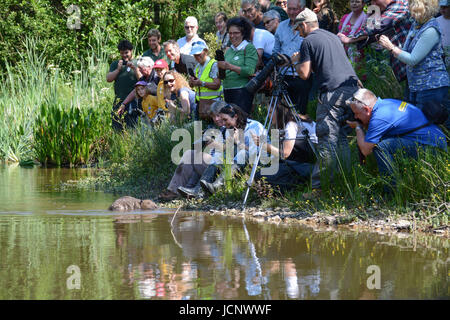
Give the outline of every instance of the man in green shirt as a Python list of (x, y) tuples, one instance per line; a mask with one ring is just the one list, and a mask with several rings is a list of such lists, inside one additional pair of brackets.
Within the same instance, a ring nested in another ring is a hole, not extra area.
[(136, 60), (132, 59), (133, 53), (133, 45), (127, 40), (123, 40), (118, 44), (118, 49), (122, 58), (111, 63), (109, 71), (106, 77), (106, 82), (114, 82), (114, 88), (115, 96), (112, 115), (112, 124), (114, 129), (121, 130), (122, 126), (115, 113), (115, 111), (132, 90), (134, 90), (134, 86), (141, 74), (137, 68)]
[(156, 29), (152, 29), (147, 33), (149, 49), (142, 54), (142, 56), (149, 56), (153, 61), (157, 61), (158, 60), (163, 59), (168, 63), (170, 62), (169, 61), (167, 57), (163, 48), (162, 48), (160, 43), (161, 39), (161, 33)]

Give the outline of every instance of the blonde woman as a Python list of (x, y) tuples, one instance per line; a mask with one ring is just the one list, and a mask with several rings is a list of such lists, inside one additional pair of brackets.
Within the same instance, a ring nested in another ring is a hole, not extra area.
[(439, 0), (409, 0), (409, 10), (414, 22), (409, 32), (402, 49), (396, 46), (384, 34), (380, 37), (379, 42), (385, 49), (389, 50), (394, 57), (407, 65), (407, 74), (409, 89), (409, 102), (422, 109), (426, 102), (433, 101), (446, 103), (448, 98), (449, 78), (443, 58), (443, 50), (441, 42), (442, 32), (438, 22), (434, 17), (439, 11)]
[(177, 113), (181, 113), (181, 119), (184, 119), (186, 117), (190, 118), (192, 114), (196, 114), (195, 92), (190, 88), (188, 83), (186, 79), (179, 73), (173, 70), (169, 70), (171, 71), (166, 72), (163, 78), (164, 88), (164, 95), (167, 109), (168, 109), (172, 119), (174, 118)]

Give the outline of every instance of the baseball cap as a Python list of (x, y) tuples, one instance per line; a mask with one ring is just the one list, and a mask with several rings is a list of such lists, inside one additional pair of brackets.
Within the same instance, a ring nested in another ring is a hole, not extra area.
[(137, 86), (147, 86), (147, 82), (143, 81), (139, 81), (135, 84), (135, 88)]
[(297, 29), (300, 24), (304, 22), (318, 22), (318, 19), (316, 14), (311, 10), (307, 8), (306, 8), (301, 12), (299, 13), (295, 19), (292, 27), (294, 30)]
[(157, 60), (154, 64), (153, 68), (167, 69), (169, 68), (167, 63), (164, 59), (161, 59)]
[(193, 43), (192, 46), (190, 53), (190, 55), (200, 54), (204, 49), (208, 49), (208, 46), (202, 41), (197, 41)]
[(439, 3), (440, 6), (450, 6), (450, 0), (440, 0)]

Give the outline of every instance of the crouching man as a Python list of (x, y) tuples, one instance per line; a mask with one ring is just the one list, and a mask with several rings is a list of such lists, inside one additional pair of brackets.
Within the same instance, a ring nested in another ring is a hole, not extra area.
[(402, 101), (391, 99), (385, 99), (377, 98), (374, 93), (366, 89), (358, 89), (347, 102), (350, 106), (355, 116), (360, 122), (354, 121), (347, 121), (350, 127), (356, 129), (357, 143), (362, 153), (366, 156), (373, 152), (376, 159), (380, 175), (392, 175), (393, 171), (392, 163), (394, 154), (401, 149), (410, 157), (417, 158), (419, 148), (433, 147), (447, 150), (446, 138), (443, 132), (435, 125), (428, 120), (419, 108)]

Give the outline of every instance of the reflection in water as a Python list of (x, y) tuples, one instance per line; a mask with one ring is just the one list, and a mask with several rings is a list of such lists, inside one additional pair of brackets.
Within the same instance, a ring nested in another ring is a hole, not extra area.
[[(13, 171), (0, 169), (0, 178), (7, 183), (0, 188), (0, 299), (254, 299), (424, 299), (449, 298), (448, 285), (449, 240), (435, 237), (402, 237), (350, 231), (314, 230), (309, 228), (245, 222), (240, 218), (213, 216), (192, 212), (179, 212), (174, 219), (171, 211), (139, 212), (114, 214), (105, 210), (114, 196), (98, 193), (83, 193), (71, 191), (56, 191), (43, 181), (50, 175), (52, 184), (68, 178), (67, 173), (45, 170)], [(66, 269), (72, 265), (80, 266), (81, 273), (81, 290), (67, 290), (66, 283), (68, 276)], [(377, 264), (381, 271), (381, 290), (367, 289), (367, 267)]]

